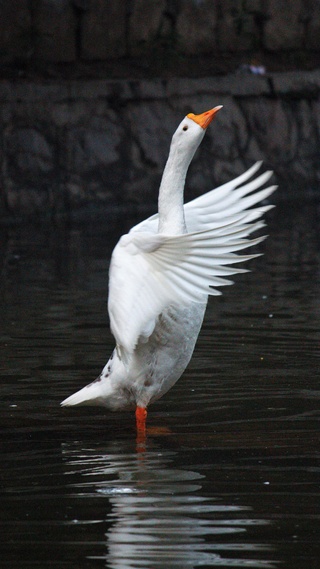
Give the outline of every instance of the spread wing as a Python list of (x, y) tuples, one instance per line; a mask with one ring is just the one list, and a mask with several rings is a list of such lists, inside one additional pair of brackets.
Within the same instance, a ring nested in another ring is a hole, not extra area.
[(238, 251), (259, 243), (264, 237), (249, 240), (247, 235), (264, 225), (259, 221), (251, 222), (257, 215), (257, 211), (235, 214), (222, 223), (213, 221), (209, 230), (174, 236), (144, 232), (133, 232), (121, 238), (113, 253), (110, 269), (109, 299), (108, 304), (111, 329), (116, 341), (120, 357), (127, 363), (138, 341), (146, 341), (153, 331), (159, 314), (170, 304), (175, 303), (183, 305), (190, 302), (206, 302), (208, 295), (222, 294), (215, 288), (233, 283), (226, 277), (246, 270), (228, 266), (251, 258), (256, 255), (235, 255)]
[(113, 252), (110, 269), (109, 298), (108, 304), (111, 329), (117, 343), (118, 353), (127, 364), (138, 341), (146, 341), (153, 331), (159, 314), (171, 303), (206, 302), (208, 295), (222, 294), (215, 288), (233, 283), (226, 277), (246, 270), (228, 266), (250, 259), (256, 255), (237, 255), (238, 251), (259, 243), (264, 238), (248, 239), (250, 234), (264, 226), (261, 216), (273, 206), (265, 205), (253, 208), (258, 203), (264, 200), (275, 190), (276, 186), (260, 189), (271, 178), (272, 172), (266, 172), (254, 178), (254, 176), (261, 165), (260, 161), (239, 177), (202, 196), (195, 199), (184, 206), (188, 234), (172, 236), (157, 233), (158, 215), (154, 215), (133, 228), (128, 235), (123, 236)]
[[(188, 232), (193, 232), (202, 231), (210, 228), (213, 221), (218, 221), (222, 222), (228, 218), (232, 214), (242, 212), (269, 197), (275, 190), (277, 186), (271, 186), (260, 190), (272, 175), (272, 171), (267, 171), (255, 177), (262, 164), (262, 161), (256, 163), (244, 173), (234, 179), (219, 187), (208, 192), (184, 205), (185, 217)], [(155, 214), (132, 228), (130, 232), (141, 231), (148, 231), (156, 233), (158, 226), (158, 214)], [(257, 213), (257, 218), (274, 206), (269, 205), (259, 206)]]

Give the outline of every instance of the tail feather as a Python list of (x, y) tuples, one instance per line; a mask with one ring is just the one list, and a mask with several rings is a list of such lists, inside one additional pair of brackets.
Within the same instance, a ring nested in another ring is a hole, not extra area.
[(95, 381), (89, 384), (80, 390), (63, 400), (60, 405), (63, 406), (92, 405), (101, 405), (102, 393), (100, 382), (101, 382), (101, 375)]

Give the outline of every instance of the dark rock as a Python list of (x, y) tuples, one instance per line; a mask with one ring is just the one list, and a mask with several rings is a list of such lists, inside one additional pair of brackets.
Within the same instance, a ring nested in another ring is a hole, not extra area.
[(318, 0), (307, 0), (304, 5), (305, 9), (304, 18), (306, 25), (306, 48), (313, 50), (320, 51), (320, 40), (319, 42), (320, 34), (320, 4)]
[(218, 10), (217, 3), (210, 0), (204, 0), (201, 2), (194, 2), (194, 0), (187, 0), (182, 3), (177, 21), (176, 30), (178, 37), (179, 47), (184, 53), (194, 55), (211, 53), (217, 49), (217, 28)]
[(35, 58), (56, 63), (67, 62), (73, 62), (76, 58), (76, 19), (74, 11), (69, 0), (33, 0), (34, 49), (34, 54)]
[(86, 60), (101, 60), (120, 57), (126, 54), (126, 2), (108, 2), (105, 0), (90, 0), (89, 9), (83, 12), (81, 27), (81, 57)]
[(295, 3), (290, 0), (269, 0), (268, 5), (268, 10), (267, 15), (268, 19), (264, 27), (264, 46), (269, 50), (275, 51), (282, 50), (299, 49), (303, 47), (304, 37), (304, 26), (302, 21), (303, 5), (303, 0), (295, 0)]
[(132, 5), (132, 9), (129, 21), (129, 54), (135, 56), (145, 54), (156, 48), (157, 38), (161, 38), (161, 34), (165, 34), (167, 30), (161, 29), (166, 5), (166, 0), (153, 0), (151, 3), (150, 0), (135, 0)]
[(54, 166), (54, 155), (53, 150), (46, 137), (39, 131), (32, 127), (17, 127), (7, 133), (6, 142), (8, 150), (9, 170), (13, 178), (17, 180), (26, 178), (43, 177), (53, 170)]
[(252, 13), (245, 10), (244, 3), (233, 0), (219, 0), (219, 19), (217, 27), (217, 39), (218, 49), (223, 52), (227, 51), (235, 52), (245, 50), (255, 49), (259, 43), (259, 29)]
[(31, 12), (28, 3), (20, 0), (1, 1), (0, 12), (0, 62), (10, 63), (18, 59), (24, 60), (32, 55)]
[[(186, 195), (187, 200), (233, 178), (258, 159), (275, 170), (275, 179), (283, 183), (279, 196), (304, 197), (303, 188), (314, 186), (320, 181), (320, 71), (314, 72), (274, 74), (268, 78), (234, 74), (226, 77), (196, 79), (173, 79), (169, 81), (90, 81), (37, 84), (24, 82), (18, 83), (0, 82), (1, 120), (0, 138), (1, 160), (0, 176), (4, 197), (0, 217), (36, 216), (54, 212), (74, 215), (79, 208), (86, 208), (93, 204), (105, 212), (110, 205), (123, 205), (156, 206), (159, 183), (169, 150), (172, 134), (185, 114), (191, 111), (199, 113), (221, 103), (224, 107), (210, 127), (193, 161), (187, 178)], [(267, 78), (273, 82), (273, 93), (269, 90)]]

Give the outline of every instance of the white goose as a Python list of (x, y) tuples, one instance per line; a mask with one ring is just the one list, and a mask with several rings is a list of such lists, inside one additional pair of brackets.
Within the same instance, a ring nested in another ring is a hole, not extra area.
[(250, 234), (265, 225), (260, 216), (274, 206), (266, 205), (253, 209), (248, 209), (269, 196), (277, 187), (273, 186), (251, 193), (265, 184), (272, 174), (269, 170), (250, 181), (262, 163), (257, 163), (239, 177), (184, 205), (183, 200), (185, 179), (188, 168), (209, 124), (221, 106), (199, 115), (188, 114), (179, 125), (173, 137), (159, 192), (158, 213), (132, 228), (128, 234), (121, 237), (113, 252), (110, 266), (108, 306), (111, 330), (116, 340), (116, 347), (100, 375), (95, 381), (64, 400), (60, 405), (101, 405), (113, 410), (136, 408), (137, 432), (144, 432), (148, 405), (158, 399), (172, 387), (182, 374), (191, 358), (202, 323), (209, 295), (222, 294), (214, 287), (232, 284), (226, 277), (246, 270), (227, 266), (252, 258), (256, 255), (236, 255), (235, 252), (259, 243), (264, 237), (248, 240)]

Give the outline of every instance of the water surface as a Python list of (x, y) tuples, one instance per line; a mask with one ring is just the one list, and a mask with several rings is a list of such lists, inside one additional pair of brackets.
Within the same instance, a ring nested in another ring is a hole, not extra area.
[(110, 413), (100, 409), (61, 409), (58, 402), (97, 376), (114, 347), (107, 320), (106, 289), (109, 257), (120, 233), (135, 221), (112, 218), (106, 225), (26, 227), (5, 229), (1, 234), (0, 388), (1, 392), (1, 566), (12, 569), (37, 567), (135, 569), (213, 567), (316, 569), (320, 568), (320, 519), (319, 404), (320, 393), (319, 210), (316, 204), (285, 203), (269, 214), (268, 241), (258, 247), (266, 254), (251, 263), (252, 273), (236, 276), (236, 285), (224, 288), (222, 297), (211, 299), (192, 363), (172, 391), (149, 409), (149, 426), (155, 428), (143, 448), (137, 446), (133, 413)]

